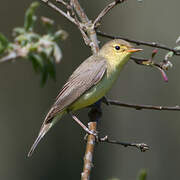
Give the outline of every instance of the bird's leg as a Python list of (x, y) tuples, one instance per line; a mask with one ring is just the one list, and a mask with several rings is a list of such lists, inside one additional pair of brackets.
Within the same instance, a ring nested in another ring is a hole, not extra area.
[(107, 98), (105, 96), (102, 98), (102, 102), (106, 104), (106, 105), (110, 105), (110, 103), (109, 103)]
[(88, 129), (77, 117), (70, 112), (69, 113), (74, 120), (84, 129), (87, 133), (95, 136), (96, 138), (97, 136), (97, 132), (93, 132)]

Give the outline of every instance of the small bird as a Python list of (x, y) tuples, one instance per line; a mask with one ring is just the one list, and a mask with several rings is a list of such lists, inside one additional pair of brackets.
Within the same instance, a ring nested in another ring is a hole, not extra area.
[(100, 49), (98, 53), (94, 54), (85, 60), (73, 73), (62, 88), (57, 97), (55, 102), (46, 116), (44, 121), (42, 125), (38, 136), (31, 148), (27, 156), (31, 156), (34, 150), (40, 141), (44, 136), (57, 121), (64, 115), (70, 112), (73, 112), (79, 109), (89, 106), (93, 104), (105, 96), (105, 95), (110, 89), (118, 77), (120, 72), (129, 59), (132, 53), (137, 52), (143, 49), (137, 49), (132, 47), (130, 43), (120, 39), (115, 39), (108, 42)]

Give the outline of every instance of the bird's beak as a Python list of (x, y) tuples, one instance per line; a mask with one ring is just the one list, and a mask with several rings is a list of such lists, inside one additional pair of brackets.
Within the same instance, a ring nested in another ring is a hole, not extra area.
[(133, 49), (129, 49), (126, 51), (132, 53), (135, 52), (142, 51), (144, 49), (139, 49), (131, 48)]

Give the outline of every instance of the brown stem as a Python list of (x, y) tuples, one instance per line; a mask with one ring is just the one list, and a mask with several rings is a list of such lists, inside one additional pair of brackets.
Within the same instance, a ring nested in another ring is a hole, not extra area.
[(126, 107), (131, 108), (138, 110), (147, 109), (152, 110), (156, 110), (163, 111), (161, 110), (176, 111), (180, 111), (180, 106), (176, 105), (177, 106), (161, 106), (145, 105), (133, 104), (129, 103), (125, 103), (115, 100), (106, 99), (106, 102), (104, 103), (111, 105)]
[[(81, 180), (88, 180), (90, 176), (92, 166), (92, 162), (93, 158), (94, 148), (96, 140), (94, 135), (88, 135), (86, 147), (86, 151), (84, 157), (84, 163), (83, 172), (81, 174)], [(88, 124), (89, 130), (92, 130), (90, 131), (94, 130), (93, 131), (96, 130), (97, 126), (97, 123), (95, 122), (91, 122)]]
[(113, 8), (118, 4), (122, 3), (126, 0), (116, 0), (112, 2), (105, 7), (100, 13), (94, 21), (94, 23), (93, 23), (96, 28), (97, 28), (98, 24), (105, 15)]
[(146, 42), (137, 40), (131, 39), (124, 37), (120, 36), (116, 36), (110, 35), (106, 33), (99, 31), (97, 31), (97, 34), (103, 37), (109, 38), (112, 39), (122, 39), (132, 43), (135, 43), (137, 45), (143, 45), (151, 47), (160, 48), (158, 49), (163, 49), (165, 50), (174, 52), (175, 55), (180, 55), (180, 51), (173, 48), (171, 48), (165, 45), (154, 42)]
[(81, 6), (78, 0), (71, 0), (72, 4), (73, 4), (74, 8), (76, 11), (76, 12), (80, 18), (82, 22), (82, 23), (86, 23), (90, 21), (89, 20), (87, 16)]
[(75, 19), (71, 17), (68, 13), (66, 13), (59, 8), (51, 2), (47, 0), (40, 0), (42, 1), (47, 5), (59, 13), (73, 23), (77, 25)]
[(76, 12), (83, 24), (83, 27), (85, 30), (90, 40), (89, 46), (90, 46), (93, 53), (93, 54), (98, 52), (99, 50), (98, 42), (96, 33), (94, 27), (92, 23), (88, 18), (84, 11), (79, 3), (79, 1), (77, 0), (71, 0), (72, 4), (73, 5)]
[(135, 147), (141, 151), (141, 152), (145, 152), (145, 151), (149, 150), (149, 146), (147, 144), (143, 143), (132, 143), (122, 142), (115, 140), (109, 139), (108, 136), (106, 136), (102, 138), (99, 138), (99, 142), (104, 142), (112, 144), (120, 145), (126, 147)]

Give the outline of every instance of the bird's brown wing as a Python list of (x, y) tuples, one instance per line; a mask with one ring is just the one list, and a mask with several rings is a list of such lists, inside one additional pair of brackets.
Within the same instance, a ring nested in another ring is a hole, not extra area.
[(86, 60), (75, 70), (61, 90), (56, 99), (56, 101), (50, 110), (45, 119), (45, 124), (49, 122), (55, 116), (65, 108), (71, 104), (83, 94), (100, 81), (105, 73), (105, 72), (107, 68), (107, 63), (105, 58), (98, 56), (91, 56)]

